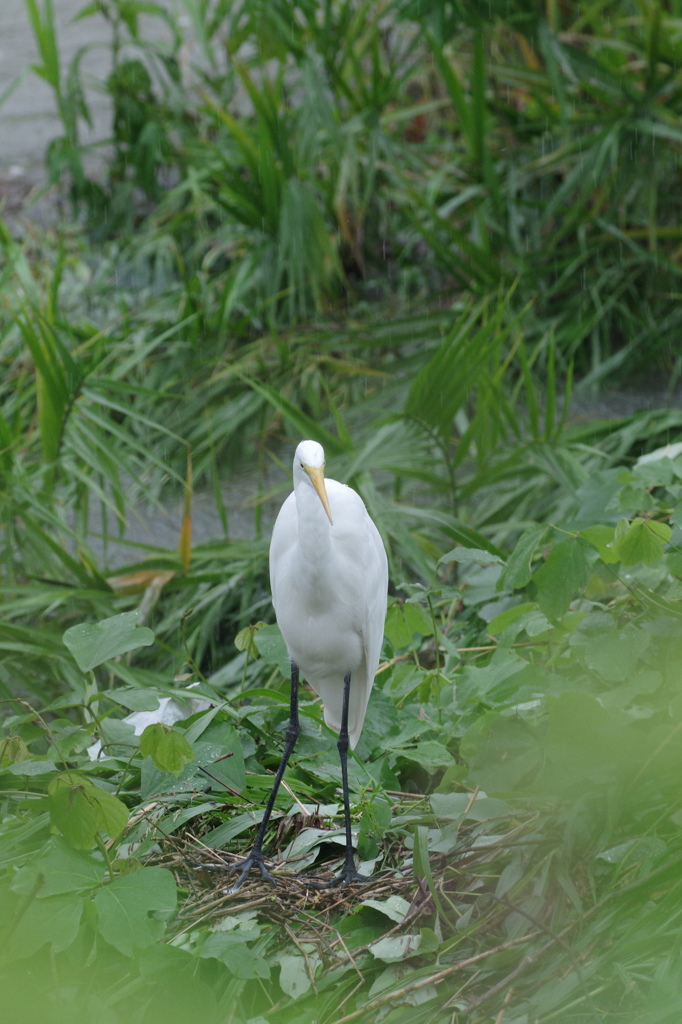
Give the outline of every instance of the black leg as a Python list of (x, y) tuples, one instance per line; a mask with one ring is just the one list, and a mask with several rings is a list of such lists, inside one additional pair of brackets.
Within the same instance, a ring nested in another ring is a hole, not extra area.
[(337, 744), (341, 765), (342, 785), (346, 839), (346, 849), (345, 862), (342, 870), (338, 877), (323, 885), (315, 886), (319, 888), (328, 888), (340, 885), (346, 885), (353, 882), (365, 882), (367, 878), (356, 871), (352, 841), (347, 764), (347, 756), (349, 747), (348, 726), (348, 716), (351, 680), (350, 672), (344, 679), (344, 686), (341, 728)]
[(285, 748), (282, 756), (259, 830), (250, 854), (242, 861), (237, 864), (234, 868), (241, 868), (240, 874), (229, 892), (234, 892), (238, 890), (253, 867), (258, 867), (262, 877), (273, 884), (277, 884), (276, 880), (267, 870), (264, 863), (262, 851), (262, 846), (268, 823), (282, 778), (300, 731), (298, 712), (298, 694), (299, 672), (298, 666), (291, 662), (290, 719), (286, 734)]

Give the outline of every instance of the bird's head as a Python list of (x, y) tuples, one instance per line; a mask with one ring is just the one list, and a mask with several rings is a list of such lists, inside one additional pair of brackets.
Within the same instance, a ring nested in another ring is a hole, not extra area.
[(325, 485), (324, 477), (325, 457), (323, 448), (319, 443), (312, 440), (305, 440), (300, 442), (296, 450), (293, 468), (295, 481), (306, 480), (311, 483), (320, 499), (330, 522), (333, 523), (330, 507)]

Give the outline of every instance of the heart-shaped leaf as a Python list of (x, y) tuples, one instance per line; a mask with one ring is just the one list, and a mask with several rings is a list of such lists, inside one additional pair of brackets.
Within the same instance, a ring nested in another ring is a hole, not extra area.
[(108, 942), (126, 956), (132, 955), (134, 949), (150, 945), (159, 939), (164, 929), (163, 922), (149, 916), (153, 911), (169, 912), (175, 910), (177, 895), (174, 878), (170, 871), (159, 867), (144, 867), (138, 871), (119, 878), (96, 894), (94, 901), (99, 917), (99, 931)]
[(98, 833), (102, 831), (112, 838), (117, 836), (123, 831), (128, 819), (128, 809), (118, 798), (95, 785), (86, 777), (73, 772), (66, 772), (53, 779), (48, 788), (49, 809), (52, 822), (71, 846), (77, 849), (89, 849), (95, 846)]
[(154, 641), (154, 633), (149, 628), (137, 626), (139, 610), (124, 613), (104, 619), (97, 623), (81, 623), (69, 628), (63, 635), (62, 640), (74, 657), (80, 669), (85, 672), (93, 669), (110, 659), (142, 646), (150, 646)]
[(619, 522), (616, 528), (613, 546), (615, 553), (620, 559), (624, 566), (631, 566), (640, 563), (647, 565), (653, 565), (663, 557), (665, 544), (670, 538), (672, 531), (668, 525), (654, 520), (648, 520), (638, 517), (629, 524), (626, 519)]
[(194, 760), (194, 752), (192, 747), (185, 737), (178, 732), (160, 723), (155, 723), (146, 727), (140, 738), (140, 751), (143, 757), (150, 756), (156, 767), (163, 771), (169, 772), (177, 776), (181, 773), (185, 766)]

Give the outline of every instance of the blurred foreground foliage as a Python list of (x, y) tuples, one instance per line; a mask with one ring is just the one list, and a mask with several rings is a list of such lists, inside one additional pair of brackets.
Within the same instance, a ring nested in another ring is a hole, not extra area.
[[(103, 0), (82, 12), (111, 23), (112, 158), (104, 175), (91, 172), (79, 134), (88, 105), (78, 57), (68, 69), (61, 60), (50, 0), (27, 0), (43, 75), (53, 88), (64, 135), (50, 147), (47, 166), (80, 220), (39, 231), (28, 221), (0, 228), (0, 977), (4, 1010), (17, 1022), (227, 1022), (502, 1022), (679, 1021), (680, 665), (682, 460), (679, 411), (660, 410), (612, 421), (581, 421), (570, 414), (571, 390), (656, 367), (673, 379), (679, 371), (677, 164), (680, 139), (679, 4), (590, 3), (302, 2), (181, 2), (182, 19), (151, 2)], [(231, 897), (226, 868), (249, 842), (279, 757), (287, 714), (286, 652), (272, 618), (267, 581), (268, 515), (288, 488), (290, 443), (308, 435), (325, 444), (331, 473), (359, 490), (390, 547), (392, 589), (384, 655), (350, 780), (359, 858), (377, 882), (352, 893), (307, 889), (303, 878), (338, 861), (339, 769), (318, 702), (303, 696), (303, 730), (270, 831), (270, 853), (302, 876), (272, 891), (255, 879)], [(125, 531), (140, 509), (161, 525), (168, 495), (180, 496), (175, 545), (132, 543)], [(245, 469), (253, 505), (252, 536), (234, 527), (234, 488)], [(215, 504), (219, 538), (196, 541), (197, 509), (209, 491)], [(164, 27), (158, 42), (143, 29), (150, 17)]]
[(287, 720), (287, 658), (278, 629), (260, 622), (237, 636), (238, 657), (207, 680), (196, 671), (173, 678), (138, 609), (68, 628), (61, 644), (44, 629), (4, 626), (2, 644), (8, 659), (51, 657), (52, 700), (7, 698), (0, 752), (3, 994), (15, 1021), (46, 1020), (181, 1021), (192, 1005), (209, 1021), (369, 1020), (486, 1021), (503, 1010), (511, 1021), (675, 1020), (680, 1008), (677, 975), (682, 809), (678, 781), (682, 767), (680, 665), (682, 454), (679, 444), (586, 477), (560, 519), (528, 524), (514, 544), (497, 554), (465, 540), (440, 556), (429, 584), (404, 584), (408, 595), (390, 600), (383, 661), (350, 774), (360, 865), (377, 879), (357, 893), (315, 892), (304, 880), (340, 864), (339, 769), (318, 701), (303, 697), (302, 733), (272, 830), (270, 854), (302, 876), (282, 880), (278, 893), (256, 878), (230, 896), (227, 869), (247, 843), (269, 788)]

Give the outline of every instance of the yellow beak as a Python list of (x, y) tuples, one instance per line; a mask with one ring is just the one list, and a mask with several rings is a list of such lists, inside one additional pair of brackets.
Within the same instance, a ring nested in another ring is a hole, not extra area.
[(332, 516), (324, 480), (324, 471), (323, 467), (312, 467), (305, 465), (303, 467), (309, 476), (326, 512), (330, 522), (333, 524)]

